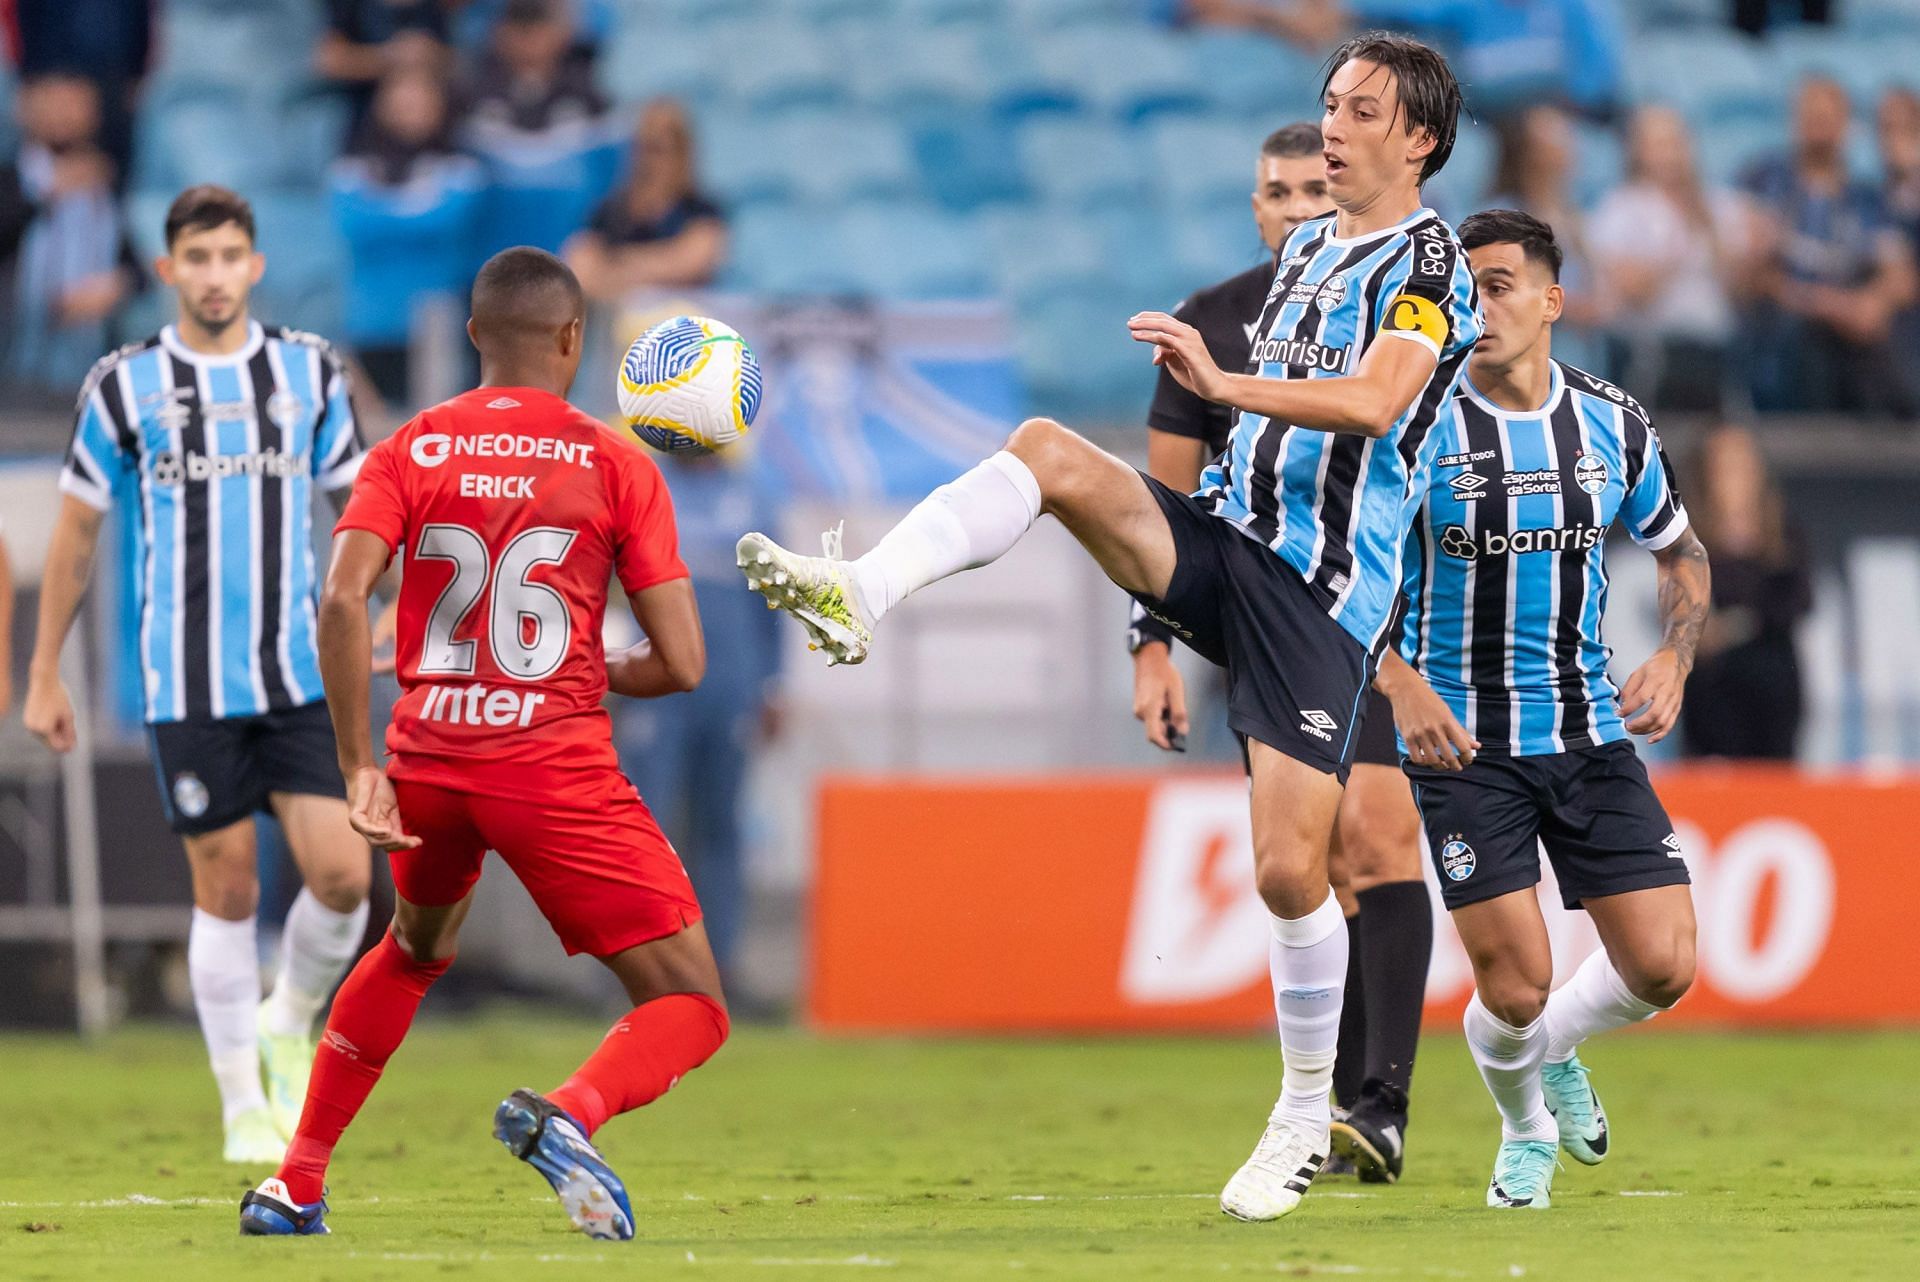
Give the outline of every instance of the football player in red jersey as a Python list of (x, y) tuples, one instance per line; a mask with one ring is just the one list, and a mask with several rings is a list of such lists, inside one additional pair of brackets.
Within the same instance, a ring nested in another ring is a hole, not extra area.
[[(570, 953), (589, 952), (618, 975), (634, 1003), (581, 1068), (553, 1092), (515, 1091), (495, 1112), (494, 1135), (549, 1180), (574, 1224), (595, 1238), (632, 1238), (632, 1210), (622, 1184), (589, 1140), (605, 1119), (652, 1101), (720, 1048), (730, 1026), (699, 908), (682, 864), (618, 765), (602, 700), (608, 690), (643, 699), (693, 688), (706, 661), (694, 593), (678, 552), (671, 501), (659, 470), (638, 446), (565, 402), (582, 354), (583, 301), (579, 283), (560, 259), (527, 247), (498, 253), (475, 278), (469, 333), (482, 357), (481, 387), (424, 412), (370, 452), (338, 528), (320, 613), (319, 652), (355, 829), (390, 855), (398, 905), (391, 929), (341, 987), (321, 1041), (302, 1118), (281, 1170), (242, 1201), (241, 1230), (268, 1235), (326, 1232), (323, 1179), (332, 1150), (401, 1041), (426, 990), (449, 966), (486, 850), (495, 849), (527, 888)], [(387, 734), (388, 766), (377, 764), (369, 732), (369, 592), (401, 549), (405, 554), (396, 654), (402, 693)], [(600, 642), (609, 581), (616, 576), (648, 641), (609, 657)]]

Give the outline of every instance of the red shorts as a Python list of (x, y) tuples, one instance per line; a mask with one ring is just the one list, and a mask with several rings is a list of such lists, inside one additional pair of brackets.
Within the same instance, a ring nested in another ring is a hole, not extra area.
[(486, 850), (495, 850), (523, 884), (569, 953), (606, 957), (642, 943), (668, 936), (701, 919), (701, 912), (683, 864), (630, 784), (622, 777), (601, 806), (593, 810), (552, 806), (459, 791), (403, 778), (392, 781), (405, 830), (422, 840), (420, 847), (390, 852), (395, 889), (403, 899), (425, 907), (457, 903), (477, 884)]

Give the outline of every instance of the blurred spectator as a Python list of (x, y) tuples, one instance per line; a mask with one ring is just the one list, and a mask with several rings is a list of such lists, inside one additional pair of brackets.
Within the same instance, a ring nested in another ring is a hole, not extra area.
[(724, 213), (698, 189), (694, 141), (690, 121), (680, 103), (660, 98), (643, 108), (636, 131), (626, 181), (595, 210), (586, 228), (567, 243), (565, 255), (591, 299), (610, 302), (645, 287), (689, 287), (710, 284), (724, 260), (727, 246)]
[(494, 29), (491, 50), (469, 73), (460, 139), (485, 164), (490, 186), (475, 251), (481, 258), (513, 244), (529, 244), (557, 253), (611, 186), (619, 160), (621, 135), (607, 102), (595, 86), (591, 64), (573, 55), (572, 26), (565, 0), (508, 0)]
[(1912, 254), (1889, 218), (1879, 190), (1849, 177), (1846, 153), (1852, 113), (1844, 88), (1830, 79), (1812, 78), (1803, 83), (1795, 105), (1793, 152), (1760, 164), (1745, 182), (1764, 214), (1760, 284), (1770, 306), (1757, 318), (1755, 401), (1762, 410), (1860, 412), (1910, 418), (1915, 401), (1895, 358), (1891, 337), (1893, 319), (1915, 296)]
[[(573, 23), (573, 56), (591, 62), (599, 47), (613, 31), (619, 19), (615, 0), (567, 0)], [(484, 50), (491, 42), (493, 30), (511, 0), (466, 0), (451, 19), (450, 30), (453, 47), (466, 54), (474, 54)]]
[(1612, 377), (1600, 327), (1606, 318), (1596, 283), (1584, 216), (1569, 190), (1576, 156), (1571, 124), (1563, 111), (1551, 105), (1537, 105), (1502, 122), (1498, 130), (1499, 151), (1491, 188), (1484, 207), (1522, 210), (1550, 224), (1565, 255), (1560, 279), (1565, 295), (1564, 312), (1554, 331), (1554, 352), (1558, 358), (1603, 377)]
[(1154, 0), (1153, 7), (1168, 22), (1241, 28), (1260, 32), (1311, 50), (1322, 49), (1350, 29), (1350, 22), (1339, 0)]
[(465, 0), (327, 0), (328, 26), (315, 50), (317, 72), (337, 85), (349, 100), (353, 127), (356, 132), (371, 110), (377, 86), (391, 69), (408, 68), (445, 71), (450, 20)]
[(1797, 10), (1790, 19), (1806, 23), (1826, 24), (1831, 20), (1832, 0), (1731, 0), (1732, 18), (1734, 26), (1753, 35), (1763, 35), (1783, 18), (1783, 10)]
[(1371, 25), (1414, 28), (1450, 46), (1455, 68), (1477, 116), (1500, 116), (1542, 101), (1565, 105), (1598, 120), (1612, 117), (1622, 96), (1625, 31), (1619, 5), (1611, 0), (1347, 0), (1347, 7), (1359, 21)]
[[(1878, 109), (1878, 141), (1884, 179), (1883, 199), (1891, 222), (1903, 235), (1911, 261), (1920, 262), (1920, 94), (1905, 88), (1895, 88), (1884, 94)], [(1911, 300), (1894, 321), (1894, 341), (1900, 368), (1909, 371), (1909, 390), (1917, 390), (1911, 371), (1920, 370), (1920, 300)]]
[(14, 241), (10, 264), (0, 262), (0, 276), (10, 277), (10, 323), (4, 356), (8, 379), (20, 386), (69, 390), (79, 382), (108, 343), (107, 319), (139, 282), (114, 188), (115, 166), (96, 141), (100, 122), (99, 90), (91, 80), (70, 74), (44, 74), (24, 83), (16, 101), (23, 142), (0, 182), (0, 226), (0, 252)]
[(390, 405), (410, 405), (408, 347), (420, 303), (436, 295), (459, 300), (467, 280), (469, 248), (482, 197), (483, 176), (479, 163), (457, 151), (451, 142), (446, 93), (434, 73), (416, 68), (392, 71), (379, 85), (370, 119), (330, 175), (332, 207), (351, 254), (346, 337), (375, 387)]
[(1762, 759), (1792, 759), (1802, 715), (1803, 688), (1793, 628), (1811, 609), (1811, 583), (1800, 539), (1788, 525), (1781, 494), (1771, 480), (1752, 434), (1739, 426), (1723, 425), (1709, 434), (1689, 475), (1696, 487), (1687, 504), (1692, 523), (1712, 559), (1712, 610), (1684, 696), (1682, 743), (1688, 755)]
[(98, 144), (115, 162), (116, 182), (126, 174), (131, 153), (133, 108), (153, 50), (153, 16), (157, 6), (149, 0), (16, 0), (13, 13), (18, 25), (17, 70), (22, 79), (57, 73), (80, 75), (92, 81), (100, 93)]
[(1639, 110), (1630, 123), (1626, 182), (1601, 200), (1588, 228), (1597, 271), (1610, 291), (1617, 334), (1627, 353), (1623, 382), (1658, 409), (1692, 412), (1719, 412), (1730, 380), (1736, 315), (1734, 302), (1752, 241), (1746, 206), (1735, 192), (1705, 186), (1695, 165), (1691, 140), (1682, 118), (1670, 108), (1650, 107)]
[(616, 700), (616, 741), (624, 767), (684, 861), (701, 903), (712, 947), (724, 976), (735, 967), (744, 912), (742, 802), (752, 748), (775, 729), (780, 648), (776, 619), (752, 594), (740, 591), (734, 550), (741, 530), (775, 528), (771, 499), (760, 491), (750, 461), (707, 455), (658, 456), (671, 488), (682, 555), (698, 596), (707, 648), (707, 673), (695, 691), (652, 700)]

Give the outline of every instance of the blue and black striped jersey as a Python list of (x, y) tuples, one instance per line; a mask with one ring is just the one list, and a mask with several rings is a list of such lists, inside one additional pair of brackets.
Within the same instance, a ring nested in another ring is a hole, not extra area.
[(251, 323), (247, 341), (232, 355), (210, 356), (188, 349), (171, 326), (98, 361), (83, 385), (60, 488), (100, 511), (122, 502), (136, 524), (140, 638), (148, 721), (157, 722), (237, 717), (300, 706), (323, 698), (317, 658), (311, 515), (314, 483), (331, 490), (350, 484), (362, 456), (345, 367), (326, 341), (312, 334)]
[(1393, 337), (1425, 343), (1439, 362), (1427, 387), (1382, 439), (1312, 430), (1241, 413), (1224, 454), (1202, 477), (1199, 501), (1275, 552), (1303, 576), (1328, 614), (1371, 651), (1381, 644), (1398, 595), (1405, 535), (1418, 502), (1410, 483), (1431, 428), (1481, 331), (1477, 291), (1464, 254), (1451, 228), (1430, 210), (1424, 209), (1392, 228), (1352, 238), (1336, 237), (1334, 215), (1309, 221), (1293, 231), (1286, 245), (1257, 330), (1247, 372), (1279, 379), (1352, 375), (1376, 338)]
[(1650, 419), (1639, 403), (1612, 384), (1555, 361), (1550, 395), (1541, 409), (1523, 414), (1501, 409), (1480, 395), (1466, 378), (1432, 433), (1434, 449), (1422, 507), (1408, 540), (1406, 592), (1411, 603), (1401, 640), (1402, 653), (1488, 751), (1518, 756), (1555, 753), (1625, 739), (1601, 628), (1608, 586), (1603, 545), (1605, 532), (1617, 517), (1641, 545), (1660, 551), (1684, 534), (1689, 521)]

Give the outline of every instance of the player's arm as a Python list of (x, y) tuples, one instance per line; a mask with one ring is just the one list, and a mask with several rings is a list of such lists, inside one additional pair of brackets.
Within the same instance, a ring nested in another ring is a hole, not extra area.
[(630, 608), (646, 639), (632, 647), (608, 658), (608, 683), (612, 692), (634, 698), (651, 698), (693, 690), (704, 676), (706, 660), (703, 634), (691, 579), (678, 577), (629, 594)]
[(75, 727), (70, 695), (60, 676), (60, 654), (88, 584), (105, 511), (70, 493), (64, 496), (50, 539), (41, 587), (34, 645), (29, 670), (29, 687), (22, 715), (28, 729), (57, 753), (66, 753), (75, 745)]
[(1397, 729), (1406, 745), (1408, 757), (1415, 765), (1456, 772), (1472, 763), (1481, 743), (1469, 734), (1449, 706), (1399, 653), (1389, 648), (1383, 656), (1373, 686), (1390, 700)]
[(368, 530), (347, 527), (337, 534), (318, 613), (318, 651), (322, 680), (335, 731), (338, 762), (348, 790), (350, 822), (361, 835), (378, 848), (389, 851), (419, 846), (420, 840), (404, 832), (391, 784), (375, 758), (371, 736), (370, 689), (372, 670), (372, 638), (368, 602), (393, 553), (384, 539)]
[(1686, 681), (1693, 667), (1696, 651), (1709, 611), (1711, 599), (1711, 575), (1707, 551), (1692, 528), (1686, 528), (1670, 543), (1654, 552), (1658, 568), (1658, 599), (1663, 628), (1662, 645), (1630, 677), (1620, 696), (1621, 711), (1630, 733), (1646, 735), (1650, 744), (1668, 736), (1679, 714)]
[(1433, 316), (1419, 318), (1418, 324), (1439, 329), (1438, 335), (1386, 327), (1380, 333), (1409, 341), (1376, 341), (1366, 351), (1354, 374), (1321, 378), (1276, 379), (1258, 375), (1225, 373), (1214, 363), (1198, 331), (1166, 313), (1145, 311), (1128, 322), (1133, 339), (1155, 345), (1154, 363), (1166, 367), (1179, 382), (1203, 398), (1302, 428), (1377, 438), (1386, 436), (1428, 385), (1436, 369), (1446, 321), (1426, 299), (1407, 299), (1408, 305), (1425, 304)]

